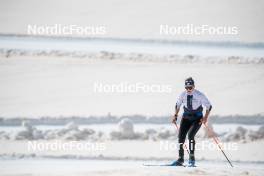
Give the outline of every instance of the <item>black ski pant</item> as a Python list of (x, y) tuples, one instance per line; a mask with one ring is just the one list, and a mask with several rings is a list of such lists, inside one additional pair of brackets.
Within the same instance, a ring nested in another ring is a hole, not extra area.
[(190, 156), (190, 160), (195, 160), (194, 156), (195, 146), (195, 142), (194, 138), (196, 134), (200, 128), (201, 126), (200, 121), (202, 117), (193, 119), (192, 118), (188, 118), (188, 115), (187, 117), (183, 117), (181, 121), (180, 126), (178, 137), (179, 147), (179, 159), (183, 161), (184, 159), (184, 151), (183, 146), (186, 138), (187, 132), (188, 134), (189, 146)]

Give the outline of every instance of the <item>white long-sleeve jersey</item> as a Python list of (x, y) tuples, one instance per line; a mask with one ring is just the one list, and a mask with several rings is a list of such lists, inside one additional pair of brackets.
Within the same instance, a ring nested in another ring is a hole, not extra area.
[(191, 112), (194, 111), (196, 111), (203, 106), (207, 107), (206, 108), (206, 110), (211, 110), (212, 106), (210, 102), (206, 96), (201, 92), (195, 89), (191, 92), (193, 93), (187, 93), (187, 91), (182, 92), (178, 98), (177, 102), (176, 103), (176, 108), (180, 108), (182, 104), (184, 105), (184, 109)]

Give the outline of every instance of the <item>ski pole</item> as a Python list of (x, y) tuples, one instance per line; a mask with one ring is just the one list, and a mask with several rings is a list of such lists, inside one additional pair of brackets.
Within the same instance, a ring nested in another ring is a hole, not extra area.
[(207, 129), (208, 133), (210, 133), (213, 138), (214, 142), (216, 143), (218, 147), (221, 151), (229, 163), (232, 168), (233, 166), (231, 162), (226, 155), (219, 143), (219, 141), (220, 141), (208, 126), (209, 125), (207, 125), (204, 123), (205, 128)]
[[(188, 149), (185, 143), (183, 144), (185, 149), (188, 153), (189, 154), (190, 154)], [(175, 125), (178, 132), (179, 132), (179, 128), (176, 122), (173, 122)]]

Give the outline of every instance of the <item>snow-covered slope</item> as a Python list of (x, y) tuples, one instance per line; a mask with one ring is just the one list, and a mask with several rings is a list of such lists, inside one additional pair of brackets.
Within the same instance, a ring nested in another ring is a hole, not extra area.
[[(191, 76), (196, 80), (196, 88), (206, 93), (213, 105), (213, 109), (212, 114), (224, 115), (229, 114), (254, 114), (263, 113), (262, 99), (264, 99), (262, 91), (264, 83), (264, 73), (263, 64), (191, 64), (140, 62), (133, 62), (120, 59), (116, 60), (100, 60), (81, 58), (64, 57), (26, 56), (15, 56), (10, 58), (0, 57), (0, 116), (4, 117), (25, 116), (31, 117), (42, 116), (76, 116), (105, 115), (109, 113), (116, 115), (138, 114), (149, 115), (168, 115), (173, 113), (175, 101), (177, 97), (184, 89), (183, 82), (186, 77)], [(144, 93), (140, 91), (137, 93), (126, 92), (122, 93), (116, 92), (99, 92), (94, 90), (96, 84), (110, 85), (129, 84), (134, 85), (140, 83), (147, 86), (156, 85), (162, 85), (171, 87), (170, 91), (164, 92)]]

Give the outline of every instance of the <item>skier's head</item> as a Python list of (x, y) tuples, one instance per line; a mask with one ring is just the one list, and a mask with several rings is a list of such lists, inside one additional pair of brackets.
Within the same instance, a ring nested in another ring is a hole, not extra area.
[(192, 78), (193, 77), (190, 77), (186, 79), (185, 82), (185, 88), (188, 93), (190, 93), (194, 90), (195, 86), (194, 81)]

